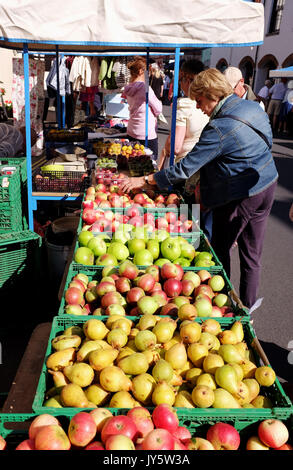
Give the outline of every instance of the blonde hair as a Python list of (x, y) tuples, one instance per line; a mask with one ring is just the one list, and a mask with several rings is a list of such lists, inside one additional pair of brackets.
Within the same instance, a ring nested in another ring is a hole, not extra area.
[(195, 77), (189, 88), (189, 94), (190, 98), (196, 100), (196, 96), (203, 96), (211, 100), (220, 100), (233, 93), (233, 89), (225, 77), (218, 69), (214, 68), (210, 68), (201, 72), (197, 75)]

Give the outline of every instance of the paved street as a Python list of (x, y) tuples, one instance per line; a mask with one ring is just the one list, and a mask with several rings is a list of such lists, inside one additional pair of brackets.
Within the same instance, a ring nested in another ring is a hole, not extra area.
[[(293, 276), (293, 224), (288, 217), (289, 208), (293, 199), (293, 139), (274, 138), (273, 153), (279, 174), (279, 179), (275, 197), (275, 201), (268, 222), (262, 261), (262, 274), (259, 298), (263, 298), (261, 306), (252, 313), (253, 324), (258, 338), (272, 366), (276, 371), (280, 381), (293, 383), (293, 358), (290, 365), (288, 355), (291, 348), (293, 352), (293, 304), (292, 300), (293, 294), (292, 282)], [(231, 280), (237, 293), (239, 280), (239, 262), (236, 248), (232, 256), (232, 269)], [(159, 148), (161, 149), (165, 141), (169, 125), (159, 125)], [(164, 115), (170, 123), (171, 108), (164, 105)]]

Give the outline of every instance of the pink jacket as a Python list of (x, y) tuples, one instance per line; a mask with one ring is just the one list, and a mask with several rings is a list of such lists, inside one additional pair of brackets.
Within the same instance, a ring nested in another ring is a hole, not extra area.
[[(146, 102), (146, 90), (144, 82), (133, 82), (125, 87), (121, 97), (127, 99), (130, 117), (128, 122), (127, 133), (132, 137), (140, 140), (145, 139), (145, 124)], [(157, 117), (162, 111), (162, 103), (155, 95), (151, 87), (149, 87), (148, 130), (148, 139), (155, 139), (157, 135), (156, 131)]]

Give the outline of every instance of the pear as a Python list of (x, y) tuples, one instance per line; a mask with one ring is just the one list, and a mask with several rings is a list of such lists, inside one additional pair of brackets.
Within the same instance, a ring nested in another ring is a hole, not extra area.
[(152, 394), (152, 401), (153, 405), (157, 406), (164, 403), (169, 405), (172, 406), (174, 405), (176, 396), (174, 391), (172, 387), (168, 384), (163, 381), (157, 384), (156, 383), (154, 390)]
[(214, 401), (212, 405), (213, 408), (221, 408), (219, 409), (226, 408), (241, 408), (241, 406), (238, 402), (233, 396), (233, 395), (226, 390), (222, 388), (217, 388), (214, 392)]
[(160, 352), (159, 354), (158, 350), (152, 349), (148, 349), (145, 351), (143, 351), (143, 353), (148, 361), (149, 367), (154, 366), (156, 362), (160, 360)]
[(161, 319), (163, 320), (158, 321), (154, 327), (153, 326), (152, 332), (156, 335), (158, 344), (159, 343), (165, 343), (171, 340), (175, 331), (177, 323), (174, 321), (166, 321), (165, 319)]
[(156, 382), (152, 375), (148, 374), (149, 373), (145, 373), (135, 376), (132, 380), (132, 392), (134, 397), (141, 403), (146, 406), (152, 404), (152, 394), (155, 388)]
[(240, 364), (243, 360), (243, 357), (234, 346), (235, 345), (221, 345), (218, 351), (218, 354), (221, 355), (225, 363), (236, 363)]
[(229, 365), (233, 367), (236, 373), (238, 381), (242, 381), (242, 380), (244, 377), (244, 373), (242, 368), (240, 364), (234, 363), (229, 363)]
[(219, 340), (215, 335), (214, 337), (214, 343), (212, 347), (209, 351), (209, 352), (214, 353), (214, 352), (218, 352), (221, 345), (220, 341)]
[(92, 340), (100, 340), (104, 339), (109, 331), (109, 330), (101, 320), (95, 319), (90, 319), (85, 322), (83, 326), (83, 330), (86, 337)]
[(60, 400), (62, 405), (66, 407), (72, 407), (83, 408), (88, 407), (88, 401), (86, 396), (83, 390), (79, 385), (71, 383), (63, 387), (60, 394)]
[(63, 335), (69, 335), (69, 336), (73, 335), (77, 335), (81, 337), (82, 340), (84, 337), (84, 335), (83, 328), (79, 326), (75, 325), (74, 326), (68, 327), (63, 331)]
[(260, 385), (266, 387), (270, 387), (274, 383), (276, 379), (276, 375), (274, 371), (271, 367), (267, 366), (259, 366), (255, 371), (255, 378)]
[(191, 368), (186, 372), (185, 379), (193, 388), (195, 386), (198, 378), (202, 373), (202, 369), (198, 368)]
[(237, 343), (239, 343), (243, 341), (244, 337), (244, 331), (242, 323), (239, 321), (235, 321), (231, 327), (230, 329), (236, 336)]
[(163, 344), (164, 351), (169, 349), (174, 345), (182, 342), (182, 339), (179, 332), (175, 332), (172, 338), (167, 342)]
[(152, 314), (145, 314), (141, 316), (136, 326), (140, 331), (147, 330), (153, 328), (156, 324), (158, 320), (157, 316), (156, 316)]
[(251, 401), (251, 404), (256, 408), (272, 408), (273, 406), (272, 402), (271, 401), (268, 397), (261, 395), (259, 395)]
[(55, 395), (57, 396), (54, 396), (45, 401), (43, 406), (45, 407), (56, 408), (63, 408), (62, 404), (61, 403), (60, 395)]
[(117, 362), (125, 357), (129, 356), (129, 355), (133, 354), (133, 350), (132, 350), (126, 346), (123, 348), (122, 348), (118, 351), (118, 355), (116, 359)]
[(193, 365), (190, 360), (187, 359), (187, 360), (184, 365), (181, 369), (177, 369), (176, 371), (181, 377), (185, 379), (186, 374), (192, 367), (193, 369)]
[(216, 320), (211, 318), (204, 321), (201, 326), (202, 332), (207, 332), (216, 336), (222, 331), (221, 324)]
[(104, 390), (111, 392), (117, 392), (123, 390), (128, 391), (131, 389), (132, 385), (131, 381), (126, 375), (119, 367), (115, 366), (106, 366), (100, 373), (99, 378), (100, 384)]
[(182, 390), (177, 393), (173, 407), (187, 408), (195, 408), (191, 395), (192, 394), (185, 390)]
[(90, 340), (88, 341), (83, 343), (76, 355), (76, 361), (79, 362), (84, 362), (88, 361), (89, 356), (91, 352), (98, 349), (102, 349), (100, 345), (95, 342), (97, 341)]
[(250, 397), (249, 402), (250, 402), (256, 398), (259, 394), (260, 390), (260, 386), (256, 379), (252, 378), (247, 378), (249, 379), (244, 379), (243, 382), (248, 388), (249, 390), (249, 395)]
[(246, 384), (242, 381), (241, 380), (238, 384), (238, 390), (234, 395), (233, 393), (234, 398), (238, 401), (241, 406), (250, 402), (250, 394), (249, 389)]
[(193, 343), (189, 345), (187, 349), (187, 353), (188, 357), (194, 365), (196, 367), (197, 367), (201, 368), (203, 363), (204, 358), (208, 355), (208, 349), (205, 345), (197, 343)]
[(202, 329), (201, 328), (200, 324), (196, 322), (188, 322), (188, 323), (180, 327), (180, 336), (185, 344), (190, 344), (196, 342), (200, 339)]
[[(117, 314), (110, 314), (106, 321), (105, 325), (110, 331), (113, 324), (116, 320), (120, 319), (125, 318), (125, 316)], [(117, 305), (116, 303), (115, 305)]]
[(216, 336), (210, 333), (206, 332), (202, 332), (198, 341), (198, 343), (203, 345), (207, 347), (208, 350), (212, 350), (216, 343)]
[(126, 374), (135, 375), (139, 375), (145, 373), (146, 373), (149, 368), (149, 364), (147, 359), (145, 355), (142, 353), (134, 353), (130, 355), (126, 357), (125, 357), (118, 362), (118, 367), (122, 369)]
[(255, 376), (255, 372), (257, 368), (257, 366), (252, 362), (247, 359), (243, 359), (240, 363), (241, 366), (243, 370), (243, 377), (246, 378), (254, 378)]
[(250, 403), (245, 403), (247, 404), (243, 404), (242, 407), (243, 408), (256, 408)]
[(84, 390), (86, 396), (88, 400), (98, 406), (104, 406), (104, 404), (108, 401), (111, 396), (110, 392), (106, 391), (98, 384), (92, 384)]
[(101, 371), (104, 368), (113, 364), (119, 353), (119, 351), (113, 348), (111, 349), (105, 349), (107, 350), (99, 349), (93, 351), (89, 353), (89, 363), (92, 368), (97, 371)]
[(182, 385), (183, 381), (183, 379), (177, 372), (173, 371), (173, 376), (169, 384), (170, 385), (174, 387), (178, 387), (178, 386)]
[(63, 372), (70, 382), (78, 385), (82, 387), (82, 388), (85, 387), (89, 386), (92, 382), (94, 378), (94, 372), (92, 368), (89, 364), (81, 362), (68, 366), (63, 369)]
[(138, 332), (134, 339), (134, 344), (135, 342), (136, 348), (140, 351), (144, 351), (147, 349), (152, 348), (156, 345), (157, 341), (157, 337), (156, 336), (152, 331), (148, 330), (143, 330)]
[(114, 321), (111, 326), (111, 330), (116, 328), (120, 328), (125, 331), (128, 337), (129, 335), (131, 330), (131, 326), (132, 326), (126, 318), (122, 318)]
[(72, 364), (75, 360), (76, 352), (75, 348), (70, 348), (59, 351), (57, 351), (53, 353), (47, 358), (46, 363), (47, 368), (52, 370), (55, 371), (61, 370), (65, 367)]
[(242, 356), (245, 360), (246, 356), (246, 352), (248, 351), (248, 348), (246, 342), (242, 342), (244, 341), (240, 342), (239, 342), (233, 346), (237, 349), (237, 350)]
[(197, 378), (196, 382), (196, 386), (203, 385), (201, 386), (206, 386), (213, 390), (214, 390), (217, 388), (217, 384), (213, 375), (208, 373), (203, 373)]
[(203, 364), (203, 369), (206, 373), (215, 374), (216, 369), (224, 365), (224, 361), (222, 357), (218, 354), (213, 353), (209, 353), (204, 359)]
[(218, 336), (219, 339), (221, 344), (227, 344), (234, 345), (238, 343), (236, 333), (234, 333), (231, 329), (227, 329), (227, 330), (222, 331)]
[(216, 369), (215, 374), (215, 380), (219, 387), (220, 387), (226, 390), (232, 394), (233, 394), (237, 393), (238, 387), (238, 381), (236, 373), (233, 367), (227, 364), (225, 365), (220, 367)]
[(128, 336), (129, 339), (134, 339), (137, 334), (140, 330), (137, 328), (131, 328), (130, 332)]
[(113, 394), (109, 404), (110, 408), (133, 408), (135, 405), (135, 401), (134, 399), (129, 392), (125, 391), (120, 391)]
[(127, 343), (128, 341), (128, 337), (124, 330), (121, 328), (117, 328), (112, 330), (107, 334), (107, 342), (114, 348), (120, 348), (124, 347)]
[(138, 348), (137, 350), (135, 343), (135, 340), (133, 339), (134, 340), (129, 340), (126, 345), (125, 347), (127, 347), (127, 348), (132, 350), (132, 352), (138, 352)]
[(168, 362), (164, 359), (159, 359), (161, 360), (157, 361), (152, 370), (152, 375), (156, 381), (157, 382), (164, 381), (168, 383), (172, 379), (173, 375), (173, 371), (172, 367), (169, 362)]
[(165, 360), (170, 364), (173, 369), (181, 369), (186, 364), (187, 360), (187, 355), (185, 347), (183, 343), (179, 343), (177, 344), (176, 344), (166, 351), (165, 356)]
[(197, 385), (193, 390), (191, 395), (194, 403), (197, 407), (202, 408), (208, 408), (213, 405), (214, 399), (214, 391), (210, 388), (208, 386), (202, 385)]
[(69, 382), (69, 381), (65, 376), (62, 371), (56, 371), (48, 370), (48, 371), (52, 376), (55, 388), (56, 387), (61, 387), (68, 384)]
[(70, 348), (78, 348), (81, 343), (81, 337), (77, 335), (59, 335), (54, 338), (51, 342), (51, 344), (54, 350), (59, 351)]

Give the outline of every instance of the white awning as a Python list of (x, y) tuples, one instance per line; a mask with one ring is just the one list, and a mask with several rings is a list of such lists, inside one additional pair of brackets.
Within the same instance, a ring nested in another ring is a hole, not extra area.
[(269, 76), (272, 78), (283, 78), (281, 77), (288, 78), (293, 78), (293, 66), (290, 66), (290, 67), (278, 69), (272, 70), (269, 72)]
[(264, 27), (264, 11), (263, 4), (239, 0), (147, 0), (62, 0), (43, 1), (39, 0), (0, 0), (0, 46), (16, 49), (22, 49), (24, 43), (28, 43), (30, 50), (40, 51), (53, 50), (57, 44), (64, 51), (86, 51), (127, 50), (142, 50), (146, 47), (168, 50), (172, 48), (243, 46), (263, 43)]

